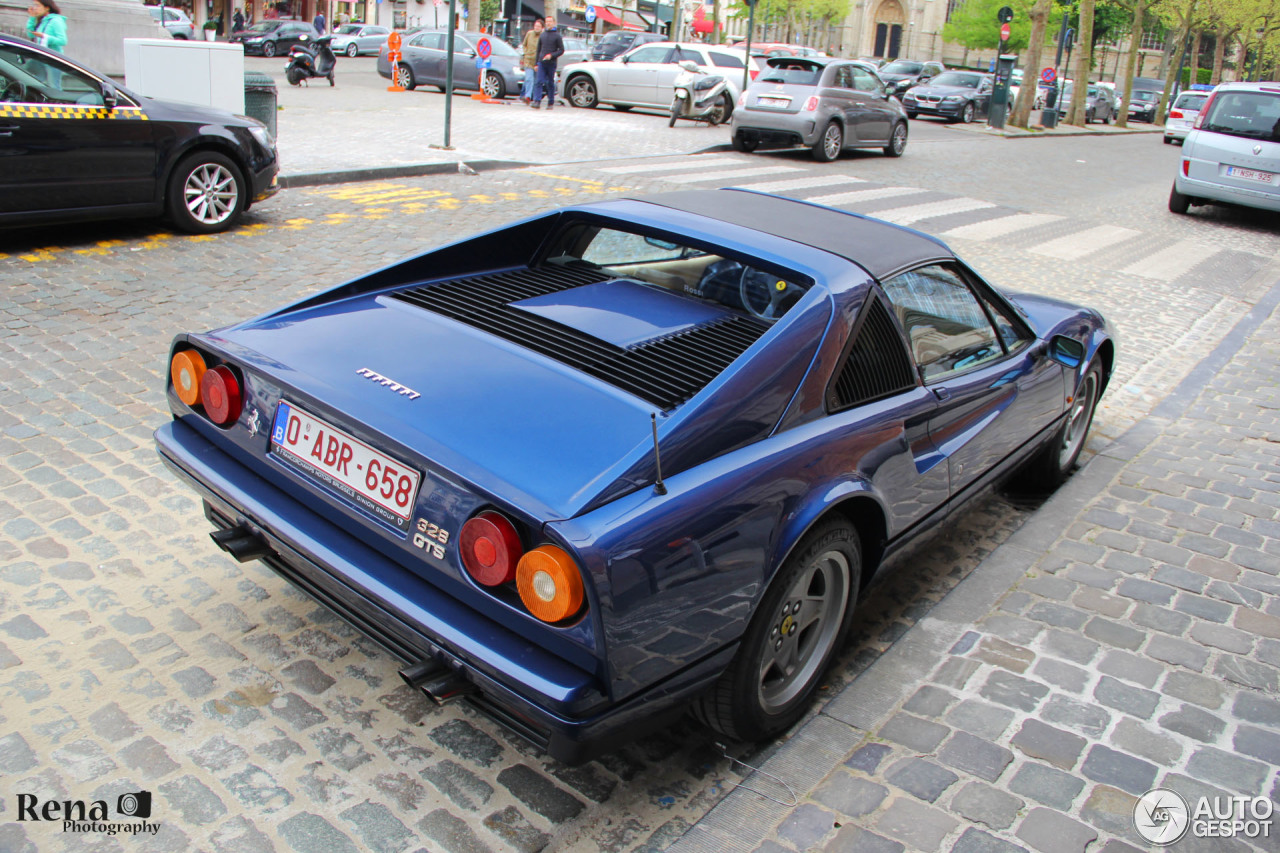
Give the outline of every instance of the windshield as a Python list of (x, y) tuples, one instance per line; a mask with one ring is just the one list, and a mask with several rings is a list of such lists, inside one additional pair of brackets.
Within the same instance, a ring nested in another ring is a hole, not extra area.
[(1132, 101), (1153, 102), (1158, 101), (1159, 93), (1151, 91), (1135, 91), (1132, 95)]
[(929, 85), (940, 86), (947, 86), (976, 89), (982, 79), (980, 75), (960, 72), (945, 72), (932, 78)]
[(264, 33), (272, 31), (280, 25), (280, 21), (262, 21), (254, 24), (245, 30), (246, 33)]
[(1218, 94), (1209, 106), (1208, 113), (1200, 127), (1204, 130), (1253, 139), (1280, 141), (1280, 95), (1265, 92), (1231, 91)]
[(629, 39), (628, 37), (616, 32), (607, 35), (596, 44), (597, 48), (612, 47), (628, 43)]
[(923, 64), (919, 62), (905, 61), (895, 61), (881, 68), (881, 72), (887, 74), (899, 74), (912, 75), (917, 74), (923, 69)]

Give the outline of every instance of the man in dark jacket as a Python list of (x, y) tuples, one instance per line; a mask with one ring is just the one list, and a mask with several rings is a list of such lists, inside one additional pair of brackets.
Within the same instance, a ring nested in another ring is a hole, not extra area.
[(555, 79), (558, 57), (562, 55), (565, 49), (563, 40), (556, 26), (556, 19), (554, 15), (548, 15), (545, 20), (545, 28), (539, 39), (538, 46), (538, 79), (534, 89), (532, 107), (538, 110), (544, 90), (548, 101), (548, 110), (553, 109), (556, 95), (555, 90), (556, 86)]

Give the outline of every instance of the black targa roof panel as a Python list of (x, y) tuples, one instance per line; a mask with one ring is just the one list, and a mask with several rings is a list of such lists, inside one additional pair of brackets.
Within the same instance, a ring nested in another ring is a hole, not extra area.
[(677, 191), (636, 200), (699, 215), (774, 235), (827, 252), (854, 262), (880, 280), (922, 262), (954, 259), (954, 255), (944, 244), (922, 233), (877, 220), (796, 200), (738, 189)]

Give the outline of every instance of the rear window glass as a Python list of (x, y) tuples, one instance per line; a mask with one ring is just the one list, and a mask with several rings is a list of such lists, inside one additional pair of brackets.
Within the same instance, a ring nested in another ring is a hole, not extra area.
[(897, 74), (917, 74), (921, 71), (923, 67), (922, 63), (906, 61), (895, 61), (886, 66), (881, 69), (882, 73)]
[(712, 51), (710, 54), (714, 66), (721, 67), (741, 69), (745, 67), (743, 60), (737, 56), (729, 54), (724, 54)]
[(1231, 91), (1218, 94), (1213, 101), (1201, 128), (1206, 130), (1249, 138), (1280, 141), (1280, 93), (1274, 94), (1265, 92)]
[(1185, 93), (1179, 97), (1175, 104), (1176, 108), (1188, 110), (1200, 110), (1203, 106), (1208, 96), (1204, 94)]
[(759, 82), (814, 86), (818, 85), (823, 70), (821, 66), (817, 66), (807, 63), (783, 63), (771, 64), (771, 67), (758, 78)]

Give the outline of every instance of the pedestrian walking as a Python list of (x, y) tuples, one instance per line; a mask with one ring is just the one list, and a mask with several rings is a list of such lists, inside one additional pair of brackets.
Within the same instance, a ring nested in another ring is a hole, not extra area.
[(521, 67), (524, 71), (522, 91), (522, 101), (527, 104), (531, 103), (531, 98), (538, 72), (538, 45), (540, 37), (544, 29), (543, 20), (540, 18), (535, 20), (532, 28), (525, 33), (522, 44), (523, 52), (521, 62)]
[(67, 40), (67, 32), (66, 19), (55, 0), (32, 0), (28, 7), (29, 17), (26, 26), (26, 32), (28, 39), (59, 53), (64, 53)]
[(232, 24), (232, 34), (245, 30), (245, 19), (242, 10), (238, 7), (234, 10)]
[(532, 107), (536, 109), (540, 107), (541, 101), (544, 91), (548, 100), (548, 110), (554, 109), (556, 84), (555, 79), (558, 59), (564, 52), (564, 42), (557, 28), (555, 15), (547, 15), (545, 21), (545, 28), (539, 37), (538, 46), (538, 79), (535, 85)]
[(322, 12), (318, 12), (313, 20), (313, 26), (320, 35), (324, 35), (326, 30), (326, 20)]

